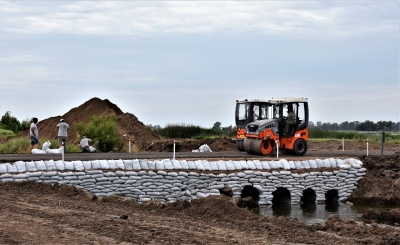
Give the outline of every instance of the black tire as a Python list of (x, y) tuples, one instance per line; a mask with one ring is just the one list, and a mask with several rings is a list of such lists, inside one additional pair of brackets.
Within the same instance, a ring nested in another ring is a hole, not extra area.
[(238, 151), (244, 151), (243, 142), (245, 140), (236, 140), (236, 147)]
[(307, 142), (303, 139), (297, 139), (294, 144), (293, 152), (297, 155), (300, 156), (304, 155), (307, 151)]

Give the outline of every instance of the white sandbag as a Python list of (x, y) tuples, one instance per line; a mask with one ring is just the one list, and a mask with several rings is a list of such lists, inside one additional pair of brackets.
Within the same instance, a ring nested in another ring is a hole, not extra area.
[(211, 148), (206, 144), (203, 144), (203, 145), (199, 147), (199, 151), (202, 152), (212, 152)]
[(13, 164), (7, 163), (6, 162), (7, 172), (10, 173), (17, 173), (18, 171), (17, 167)]
[(118, 170), (119, 169), (125, 169), (125, 166), (123, 160), (119, 159), (117, 160), (115, 160), (115, 162)]
[(305, 169), (310, 169), (311, 168), (310, 164), (307, 160), (305, 161), (301, 161), (302, 164)]
[(61, 147), (57, 149), (46, 149), (46, 154), (61, 154), (62, 152), (62, 148)]
[(283, 169), (287, 170), (291, 169), (290, 168), (289, 162), (285, 159), (281, 159), (280, 161), (281, 165), (282, 163)]
[(247, 163), (247, 161), (241, 160), (240, 163), (242, 167), (243, 171), (245, 169), (249, 169), (249, 167)]
[(22, 172), (26, 172), (27, 168), (26, 167), (26, 163), (22, 161), (19, 161), (15, 162), (15, 165), (17, 169), (17, 171), (21, 173)]
[(164, 170), (165, 168), (163, 161), (159, 160), (156, 160), (155, 162), (155, 166), (157, 170)]
[(46, 154), (46, 151), (45, 151), (38, 149), (32, 149), (31, 152), (33, 154)]
[(249, 169), (254, 170), (256, 169), (256, 167), (253, 161), (252, 160), (248, 160), (247, 163)]
[(42, 151), (46, 152), (48, 148), (49, 150), (51, 145), (51, 144), (48, 140), (46, 143), (45, 141), (42, 145)]
[(276, 161), (269, 161), (270, 170), (271, 169), (277, 169), (278, 167), (276, 163)]
[(226, 161), (221, 160), (219, 161), (217, 161), (218, 169), (222, 171), (226, 171), (227, 169), (225, 162)]
[(254, 166), (255, 164), (256, 169), (260, 169), (259, 170), (263, 169), (262, 165), (260, 160), (253, 160)]
[(323, 161), (325, 169), (326, 168), (330, 168), (331, 166), (331, 164), (330, 159), (324, 159)]
[(140, 170), (141, 168), (141, 167), (140, 163), (138, 159), (133, 159), (135, 160), (124, 160), (125, 165), (125, 169), (128, 170)]
[(294, 163), (296, 167), (297, 171), (298, 170), (304, 169), (304, 167), (302, 163), (300, 162), (302, 161), (295, 161)]
[(210, 164), (210, 167), (212, 171), (216, 171), (219, 170), (218, 166), (217, 161), (212, 161), (208, 164)]
[(330, 160), (330, 164), (332, 168), (336, 168), (337, 167), (337, 163), (336, 159), (332, 158), (328, 159)]
[(91, 160), (92, 169), (101, 169), (101, 166), (99, 161), (97, 160), (93, 160), (92, 162)]
[(55, 160), (56, 169), (61, 171), (64, 170), (65, 170), (65, 166), (64, 161), (60, 160), (56, 161)]
[(174, 169), (182, 169), (182, 165), (181, 165), (180, 161), (176, 160), (172, 160), (172, 162)]
[(316, 160), (309, 160), (310, 166), (313, 170), (314, 169), (318, 168), (318, 165)]
[(73, 162), (71, 161), (64, 161), (65, 169), (66, 170), (75, 170), (75, 167)]
[(110, 169), (117, 169), (117, 164), (116, 166), (115, 160), (108, 160), (108, 162)]
[(277, 167), (277, 168), (282, 169), (283, 167), (282, 163), (279, 161), (275, 161), (275, 163)]
[(89, 146), (89, 151), (93, 153), (94, 152), (96, 152), (96, 148), (92, 146)]
[(294, 161), (289, 161), (290, 170), (291, 169), (296, 169), (296, 166)]
[(91, 161), (84, 161), (82, 162), (85, 170), (91, 170), (92, 169), (92, 165)]
[(227, 161), (225, 162), (227, 170), (235, 170), (235, 167), (232, 161)]
[(211, 171), (211, 167), (210, 162), (209, 162), (206, 160), (202, 160), (202, 164), (203, 164), (205, 170), (210, 171)]
[(316, 161), (318, 169), (319, 168), (324, 168), (324, 161), (320, 159), (316, 159), (315, 161)]
[(44, 161), (35, 161), (36, 166), (37, 170), (45, 170), (47, 169), (45, 164)]
[(149, 170), (156, 170), (156, 165), (155, 161), (147, 161), (147, 163)]
[(187, 164), (188, 162), (189, 169), (196, 169), (196, 163), (195, 165), (194, 161), (188, 161)]
[(74, 169), (78, 171), (80, 171), (84, 170), (84, 166), (82, 162), (83, 161), (73, 161)]
[(55, 170), (57, 169), (55, 165), (54, 160), (48, 160), (44, 161), (44, 162), (46, 166), (46, 169), (49, 170)]
[(268, 161), (261, 161), (262, 166), (264, 170), (268, 170), (271, 169), (271, 168)]
[(185, 170), (189, 169), (189, 166), (187, 160), (181, 160), (180, 163), (182, 167), (182, 169), (186, 169)]
[(101, 169), (110, 169), (110, 167), (107, 160), (99, 160), (100, 165)]
[(149, 168), (148, 161), (145, 159), (139, 159), (140, 166), (142, 170), (149, 170)]
[(174, 169), (173, 164), (170, 159), (163, 159), (163, 161), (165, 169), (169, 169), (170, 170)]
[(233, 163), (236, 171), (237, 170), (242, 170), (242, 166), (240, 162), (238, 161), (233, 161)]
[(4, 164), (0, 164), (0, 173), (7, 173), (7, 166)]
[(205, 170), (204, 167), (204, 165), (203, 165), (201, 160), (198, 160), (194, 162), (196, 166), (196, 169), (199, 170)]

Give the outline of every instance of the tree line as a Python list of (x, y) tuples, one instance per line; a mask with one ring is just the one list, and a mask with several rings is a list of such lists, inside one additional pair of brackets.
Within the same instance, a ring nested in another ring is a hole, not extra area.
[(367, 120), (363, 122), (356, 121), (350, 122), (346, 121), (341, 123), (323, 123), (319, 120), (315, 125), (311, 120), (309, 123), (309, 127), (312, 128), (318, 128), (324, 130), (344, 130), (367, 131), (399, 131), (400, 129), (400, 122), (384, 121), (373, 122), (369, 120)]
[[(367, 131), (400, 131), (400, 122), (382, 121), (375, 122), (368, 120), (363, 122), (357, 121), (337, 123), (324, 122), (318, 121), (315, 123), (311, 121), (309, 123), (309, 128), (316, 128), (324, 130), (344, 130)], [(189, 135), (206, 135), (218, 134), (227, 135), (234, 134), (235, 130), (235, 127), (231, 125), (226, 127), (222, 127), (220, 122), (216, 121), (210, 129), (207, 129), (192, 125), (167, 125), (164, 129), (158, 125), (147, 125), (153, 130), (163, 135), (172, 137), (177, 136), (184, 136), (184, 138), (189, 137)], [(18, 119), (12, 116), (10, 111), (8, 111), (1, 117), (0, 124), (0, 129), (9, 130), (16, 134), (22, 131), (29, 129), (32, 119), (27, 119), (20, 122)]]

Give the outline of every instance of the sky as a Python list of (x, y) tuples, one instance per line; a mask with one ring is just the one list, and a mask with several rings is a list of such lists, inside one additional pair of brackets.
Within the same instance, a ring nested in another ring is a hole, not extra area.
[(400, 32), (400, 0), (353, 0), (297, 1), (291, 0), (269, 1), (135, 1), (131, 0), (95, 1), (56, 1), (52, 0), (8, 1), (0, 0), (0, 116), (8, 112), (21, 121), (36, 117), (40, 120), (61, 115), (95, 97), (109, 100), (125, 112), (134, 114), (144, 124), (166, 126), (172, 124), (195, 125), (210, 128), (218, 121), (223, 126), (235, 125), (234, 114), (236, 99), (267, 99), (281, 97), (301, 97), (309, 99), (310, 121), (316, 122), (373, 121), (400, 121), (400, 82), (399, 78)]

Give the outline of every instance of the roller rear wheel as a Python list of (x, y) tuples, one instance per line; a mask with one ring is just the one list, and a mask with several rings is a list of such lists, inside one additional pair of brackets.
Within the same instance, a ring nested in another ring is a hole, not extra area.
[(297, 139), (295, 142), (294, 146), (293, 151), (295, 154), (300, 156), (304, 155), (307, 151), (307, 142), (303, 139)]

